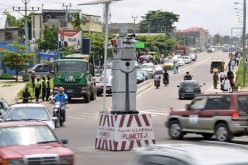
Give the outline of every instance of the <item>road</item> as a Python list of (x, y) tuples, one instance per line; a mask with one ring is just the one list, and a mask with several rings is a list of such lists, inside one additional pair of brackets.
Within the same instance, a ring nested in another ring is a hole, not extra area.
[[(210, 62), (212, 58), (219, 59), (223, 59), (228, 63), (228, 53), (217, 52), (215, 53), (204, 53), (198, 54), (198, 58), (196, 62), (187, 65), (183, 67), (179, 68), (179, 74), (173, 74), (169, 70), (170, 78), (170, 85), (165, 87), (163, 85), (158, 89), (151, 87), (137, 95), (137, 109), (141, 113), (148, 113), (152, 115), (153, 125), (155, 135), (156, 143), (193, 143), (202, 140), (201, 136), (192, 134), (193, 135), (187, 135), (184, 140), (180, 141), (171, 140), (168, 136), (164, 123), (172, 106), (175, 110), (184, 108), (185, 104), (189, 103), (192, 100), (178, 100), (178, 96), (177, 94), (178, 90), (177, 86), (180, 82), (187, 71), (189, 71), (193, 78), (197, 80), (201, 83), (207, 83), (202, 87), (202, 91), (210, 91), (213, 89), (212, 82), (212, 74), (210, 74)], [(84, 103), (80, 100), (76, 100), (72, 103), (68, 104), (67, 115), (67, 120), (64, 127), (58, 128), (55, 131), (60, 139), (68, 139), (69, 142), (66, 146), (72, 149), (76, 154), (76, 165), (115, 165), (118, 161), (118, 165), (126, 165), (127, 162), (134, 153), (134, 151), (129, 151), (115, 152), (98, 150), (94, 149), (96, 130), (98, 123), (98, 114), (102, 109), (103, 101), (102, 97), (97, 97), (97, 99), (89, 104)], [(112, 102), (111, 96), (107, 96), (106, 103), (109, 111), (111, 110)], [(45, 103), (51, 110), (53, 106)], [(245, 142), (245, 137), (240, 140)]]

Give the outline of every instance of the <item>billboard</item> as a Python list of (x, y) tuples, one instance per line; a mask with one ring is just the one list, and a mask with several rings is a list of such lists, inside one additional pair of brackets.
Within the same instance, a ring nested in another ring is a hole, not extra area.
[(76, 50), (81, 50), (82, 48), (82, 31), (78, 30), (59, 30), (58, 35), (58, 49), (60, 50), (64, 50), (65, 47), (71, 46)]

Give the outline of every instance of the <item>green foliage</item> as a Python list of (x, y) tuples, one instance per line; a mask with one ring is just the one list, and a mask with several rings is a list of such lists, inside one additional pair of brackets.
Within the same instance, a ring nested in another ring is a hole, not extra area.
[(6, 11), (2, 13), (5, 15), (7, 15), (7, 19), (9, 24), (9, 26), (13, 26), (24, 27), (24, 22), (20, 19), (16, 19), (14, 16), (10, 15), (10, 13)]
[(16, 78), (6, 73), (2, 73), (0, 76), (0, 79), (3, 80), (14, 80)]
[(18, 44), (18, 43), (14, 41), (13, 44), (8, 44), (12, 46), (16, 49), (16, 53), (15, 51), (11, 51), (7, 50), (2, 51), (3, 55), (2, 53), (1, 59), (0, 61), (6, 66), (12, 70), (16, 70), (16, 81), (18, 81), (18, 72), (19, 72), (28, 68), (29, 66), (28, 64), (33, 62), (33, 58), (35, 54), (31, 53), (27, 53), (23, 52), (27, 49), (27, 46), (26, 45)]
[(57, 47), (58, 39), (58, 28), (55, 26), (51, 26), (45, 25), (44, 31), (44, 35), (43, 39), (44, 40), (40, 39), (37, 40), (39, 49), (46, 50), (56, 50), (58, 46)]
[(72, 23), (74, 29), (77, 30), (81, 30), (81, 24), (85, 24), (85, 23), (84, 19), (80, 19), (80, 17), (79, 13), (76, 13), (74, 17), (74, 20), (70, 23)]
[[(240, 59), (239, 65), (238, 69), (236, 73), (235, 84), (235, 86), (239, 86), (243, 87), (243, 59)], [(245, 83), (247, 86), (248, 82), (248, 67), (246, 66)]]
[(137, 40), (145, 43), (145, 51), (149, 51), (156, 52), (163, 54), (167, 54), (173, 52), (173, 50), (176, 46), (176, 40), (173, 39), (166, 35), (157, 35), (153, 36), (149, 35), (150, 36), (144, 35), (139, 35), (141, 36), (137, 36), (136, 39)]
[(151, 33), (157, 33), (162, 31), (164, 33), (172, 32), (174, 29), (173, 24), (179, 20), (179, 15), (175, 14), (171, 12), (164, 12), (160, 10), (156, 10), (158, 11), (150, 11), (142, 18), (145, 19), (141, 21), (139, 25), (141, 34), (142, 33), (148, 33), (149, 30), (149, 28)]

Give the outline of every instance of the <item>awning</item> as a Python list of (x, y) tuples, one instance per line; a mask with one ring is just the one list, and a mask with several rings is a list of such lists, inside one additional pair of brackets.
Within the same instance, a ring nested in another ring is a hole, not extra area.
[(37, 55), (43, 58), (48, 59), (56, 57), (54, 56), (58, 54), (55, 52), (51, 52), (47, 53), (43, 52), (38, 52)]

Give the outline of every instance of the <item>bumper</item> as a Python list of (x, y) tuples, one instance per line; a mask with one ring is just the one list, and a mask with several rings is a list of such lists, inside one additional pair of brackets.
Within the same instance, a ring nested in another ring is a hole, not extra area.
[[(64, 86), (64, 91), (67, 95), (69, 97), (79, 98), (84, 96), (88, 94), (86, 93), (90, 90), (89, 89), (88, 87), (76, 86), (78, 87), (68, 87)], [(54, 95), (57, 93), (59, 92), (55, 89), (54, 90)]]
[(229, 124), (229, 128), (232, 133), (235, 134), (243, 134), (248, 135), (248, 125), (246, 121), (246, 123), (242, 122), (234, 121), (236, 122), (231, 122), (233, 123)]
[[(108, 87), (106, 87), (106, 93), (108, 94), (112, 94), (112, 89)], [(101, 88), (97, 88), (97, 92), (98, 94), (102, 94), (103, 92), (103, 87)]]
[(198, 93), (179, 93), (179, 97), (182, 98), (193, 98), (198, 95), (200, 94)]

